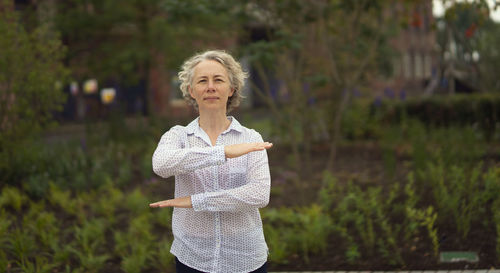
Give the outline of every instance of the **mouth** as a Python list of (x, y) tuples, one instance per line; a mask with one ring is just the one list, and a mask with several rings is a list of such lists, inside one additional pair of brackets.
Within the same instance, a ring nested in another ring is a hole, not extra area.
[(204, 100), (217, 100), (220, 98), (218, 97), (208, 96), (210, 97), (205, 97)]

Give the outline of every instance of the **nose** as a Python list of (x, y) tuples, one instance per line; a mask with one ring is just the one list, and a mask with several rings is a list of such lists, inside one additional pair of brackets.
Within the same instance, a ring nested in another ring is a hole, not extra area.
[(215, 91), (215, 85), (213, 80), (212, 79), (208, 80), (207, 92), (208, 91)]

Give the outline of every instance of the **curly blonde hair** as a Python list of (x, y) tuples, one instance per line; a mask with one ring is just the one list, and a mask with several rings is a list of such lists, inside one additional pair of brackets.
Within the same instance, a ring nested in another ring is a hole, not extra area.
[(191, 85), (195, 66), (205, 60), (211, 60), (216, 61), (222, 65), (227, 71), (230, 83), (230, 86), (234, 91), (233, 95), (228, 98), (226, 109), (229, 112), (240, 104), (242, 98), (244, 98), (241, 93), (244, 86), (245, 80), (248, 76), (248, 73), (242, 70), (240, 63), (235, 60), (231, 55), (222, 50), (212, 50), (199, 53), (187, 59), (181, 67), (181, 71), (177, 74), (180, 81), (180, 86), (184, 99), (198, 111), (198, 106), (195, 100), (190, 96), (189, 87)]

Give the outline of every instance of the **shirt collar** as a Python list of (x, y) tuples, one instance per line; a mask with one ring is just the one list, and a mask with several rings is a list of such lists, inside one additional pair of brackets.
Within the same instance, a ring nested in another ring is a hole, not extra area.
[[(194, 134), (199, 135), (199, 134), (202, 130), (200, 126), (199, 125), (199, 117), (196, 118), (196, 119), (191, 122), (186, 126), (186, 130), (187, 134)], [(221, 133), (224, 134), (229, 132), (232, 130), (234, 130), (240, 133), (243, 132), (243, 126), (232, 116), (228, 116), (228, 118), (231, 122), (229, 127), (223, 132)]]

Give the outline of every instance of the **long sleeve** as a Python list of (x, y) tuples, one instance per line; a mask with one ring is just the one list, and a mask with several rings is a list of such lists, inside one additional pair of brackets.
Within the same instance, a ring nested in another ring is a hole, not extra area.
[(153, 155), (152, 160), (153, 171), (158, 175), (165, 178), (175, 175), (181, 174), (210, 166), (223, 164), (226, 160), (224, 150), (224, 146), (205, 147), (201, 148), (197, 147), (189, 148), (185, 148), (183, 141), (185, 133), (183, 127), (179, 126), (175, 126), (165, 133), (162, 137)]
[[(239, 211), (251, 208), (261, 208), (266, 206), (269, 202), (270, 190), (270, 174), (267, 153), (264, 149), (263, 151), (252, 152), (248, 154), (248, 163), (246, 175), (246, 184), (236, 188), (211, 192), (207, 192), (196, 194), (191, 196), (193, 207), (195, 211)], [(262, 137), (256, 132), (251, 142), (263, 142)]]
[(174, 208), (172, 218), (172, 231), (174, 238), (170, 252), (183, 263), (202, 272), (251, 272), (263, 265), (267, 259), (268, 248), (265, 241), (262, 222), (258, 208), (267, 206), (270, 195), (270, 175), (267, 155), (266, 151), (251, 152), (239, 157), (226, 159), (224, 153), (225, 146), (243, 143), (262, 142), (262, 138), (255, 130), (244, 127), (233, 117), (227, 117), (231, 122), (228, 128), (219, 134), (214, 148), (208, 135), (199, 125), (199, 117), (186, 126), (174, 127), (163, 136), (153, 157), (154, 171), (162, 176), (175, 175), (175, 197), (191, 197), (193, 208)]

